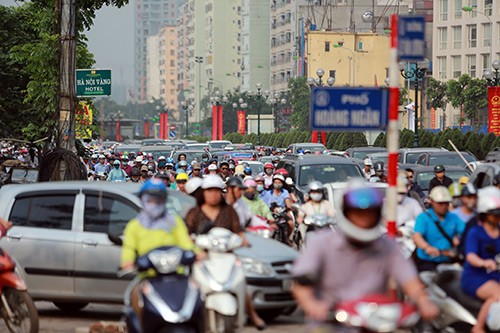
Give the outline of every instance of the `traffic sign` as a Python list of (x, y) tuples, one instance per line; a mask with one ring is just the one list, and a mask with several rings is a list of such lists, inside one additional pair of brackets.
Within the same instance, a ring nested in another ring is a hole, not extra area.
[(425, 32), (425, 18), (422, 16), (399, 16), (398, 21), (398, 54), (399, 60), (408, 61), (423, 61), (426, 55)]
[(170, 131), (169, 136), (171, 138), (175, 138), (176, 136), (176, 131)]
[(379, 130), (385, 129), (388, 123), (389, 92), (387, 88), (351, 88), (329, 87), (314, 87), (311, 94), (310, 107), (310, 124), (311, 130), (328, 131), (356, 131)]
[(170, 130), (175, 130), (176, 128), (176, 126), (174, 125), (170, 125)]
[(76, 72), (76, 91), (77, 97), (90, 97), (107, 96), (111, 95), (111, 70), (77, 69)]

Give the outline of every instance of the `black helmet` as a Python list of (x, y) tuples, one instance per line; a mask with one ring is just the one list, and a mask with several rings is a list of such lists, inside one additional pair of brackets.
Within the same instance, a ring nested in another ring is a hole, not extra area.
[(140, 170), (138, 168), (134, 167), (135, 168), (132, 168), (131, 172), (131, 176), (140, 176)]
[(374, 164), (374, 168), (375, 172), (383, 172), (385, 169), (384, 162), (380, 161), (378, 161)]

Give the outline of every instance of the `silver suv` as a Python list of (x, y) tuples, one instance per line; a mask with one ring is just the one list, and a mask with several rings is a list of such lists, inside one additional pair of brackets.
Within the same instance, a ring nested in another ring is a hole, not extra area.
[[(136, 216), (140, 209), (141, 204), (137, 195), (141, 185), (101, 182), (51, 182), (19, 185), (8, 185), (0, 188), (0, 217), (11, 220), (14, 225), (0, 245), (19, 262), (18, 269), (28, 283), (30, 293), (34, 299), (52, 301), (61, 309), (78, 310), (90, 302), (121, 303), (129, 280), (117, 277), (121, 249), (109, 241), (108, 234), (121, 235), (127, 222)], [(244, 263), (249, 287), (258, 309), (269, 309), (277, 315), (286, 310), (294, 307), (295, 303), (289, 291), (290, 281), (289, 269), (297, 253), (279, 242), (249, 235), (252, 248), (238, 250), (238, 254)], [(170, 211), (174, 211), (183, 217), (195, 204), (195, 199), (171, 190), (167, 205)]]

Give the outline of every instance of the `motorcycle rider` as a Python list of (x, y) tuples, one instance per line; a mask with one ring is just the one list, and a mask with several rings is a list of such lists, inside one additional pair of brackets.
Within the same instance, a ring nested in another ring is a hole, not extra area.
[[(120, 267), (123, 269), (129, 269), (133, 268), (136, 257), (143, 255), (156, 248), (163, 246), (177, 246), (185, 250), (195, 250), (194, 245), (188, 233), (186, 226), (180, 217), (167, 211), (166, 205), (167, 197), (167, 188), (161, 180), (157, 179), (151, 179), (144, 183), (140, 190), (139, 194), (143, 207), (137, 217), (129, 221), (124, 230), (124, 234)], [(140, 318), (141, 310), (142, 306), (139, 297), (139, 284), (132, 289), (130, 298), (133, 309)], [(151, 272), (139, 273), (141, 278), (146, 278), (152, 276)], [(198, 259), (202, 259), (204, 254), (197, 254)]]
[(260, 175), (264, 178), (264, 185), (265, 189), (269, 189), (271, 186), (273, 182), (274, 165), (271, 163), (266, 163), (264, 166), (264, 173), (263, 171)]
[(457, 215), (448, 212), (450, 203), (452, 198), (447, 188), (443, 186), (437, 186), (431, 191), (429, 196), (432, 208), (427, 211), (420, 214), (416, 220), (413, 239), (417, 248), (416, 257), (417, 255), (416, 263), (419, 271), (431, 270), (435, 270), (438, 264), (450, 262), (450, 258), (456, 254), (454, 250), (459, 244), (459, 236), (464, 232), (465, 225)]
[(472, 297), (476, 297), (484, 301), (477, 318), (477, 323), (472, 330), (473, 333), (481, 333), (485, 332), (485, 325), (486, 319), (490, 306), (495, 302), (500, 301), (500, 271), (498, 266), (500, 257), (500, 189), (490, 186), (479, 190), (477, 209), (479, 216), (480, 224), (470, 229), (465, 242), (465, 246), (466, 260), (462, 277), (462, 289)]
[(442, 165), (437, 165), (434, 167), (434, 171), (435, 177), (430, 180), (429, 185), (429, 193), (434, 187), (439, 186), (443, 186), (447, 188), (453, 183), (452, 179), (445, 175), (445, 167)]
[(387, 183), (387, 177), (385, 174), (385, 166), (383, 162), (381, 161), (376, 161), (374, 165), (374, 170), (375, 174), (370, 177), (370, 179), (377, 178), (378, 178), (377, 182), (382, 182)]
[(319, 181), (314, 181), (309, 184), (309, 188), (308, 193), (309, 199), (306, 203), (301, 206), (301, 210), (299, 210), (297, 218), (297, 222), (299, 223), (299, 229), (302, 235), (302, 239), (305, 239), (305, 234), (307, 230), (307, 226), (303, 224), (306, 215), (316, 215), (316, 214), (329, 216), (334, 217), (335, 213), (334, 208), (329, 201), (324, 198), (324, 185)]
[(377, 189), (370, 187), (364, 182), (352, 181), (336, 196), (337, 220), (340, 232), (319, 231), (314, 241), (302, 251), (295, 263), (292, 272), (295, 282), (291, 291), (307, 316), (309, 332), (319, 328), (323, 332), (332, 332), (331, 327), (325, 324), (328, 314), (336, 302), (356, 299), (370, 294), (386, 292), (388, 288), (387, 277), (392, 277), (403, 290), (415, 303), (424, 319), (430, 319), (438, 315), (439, 309), (428, 300), (423, 286), (412, 263), (404, 258), (397, 244), (392, 240), (382, 236), (380, 228), (383, 200), (383, 196)]
[(371, 176), (375, 174), (374, 170), (372, 168), (373, 165), (371, 159), (367, 158), (365, 158), (363, 162), (364, 166), (364, 167), (362, 170), (363, 176), (368, 180), (369, 180)]
[(131, 169), (129, 182), (137, 183), (141, 182), (140, 177), (140, 172), (138, 168), (134, 167)]
[(407, 179), (403, 175), (399, 175), (397, 179), (398, 203), (397, 213), (397, 217), (396, 222), (398, 227), (402, 227), (411, 221), (413, 222), (410, 226), (413, 230), (415, 220), (423, 211), (422, 207), (417, 200), (407, 195), (408, 193)]
[(242, 200), (246, 202), (253, 214), (260, 216), (264, 218), (272, 225), (275, 221), (267, 204), (261, 199), (257, 190), (257, 182), (253, 179), (249, 179), (244, 182), (244, 184), (247, 188), (243, 194)]
[(127, 174), (121, 167), (121, 163), (118, 159), (113, 162), (113, 168), (110, 172), (108, 176), (107, 181), (114, 182), (122, 182), (126, 181), (127, 175)]
[(478, 198), (476, 189), (472, 183), (468, 183), (462, 187), (461, 192), (460, 198), (461, 202), (461, 205), (453, 210), (452, 209), (452, 213), (455, 213), (463, 222), (467, 224), (476, 214), (476, 210), (477, 202)]

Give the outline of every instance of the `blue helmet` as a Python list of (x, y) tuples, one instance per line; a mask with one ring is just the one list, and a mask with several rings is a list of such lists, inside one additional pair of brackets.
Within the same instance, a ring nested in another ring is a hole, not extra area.
[(252, 173), (252, 169), (250, 168), (252, 167), (246, 166), (244, 168), (244, 174), (247, 175), (251, 175)]
[(170, 163), (175, 164), (175, 162), (173, 158), (172, 157), (168, 157), (167, 159), (166, 157), (166, 163)]
[(153, 178), (151, 179), (146, 181), (143, 185), (140, 190), (139, 195), (141, 197), (146, 194), (161, 200), (166, 200), (167, 198), (167, 190), (166, 186), (163, 181), (157, 178)]

